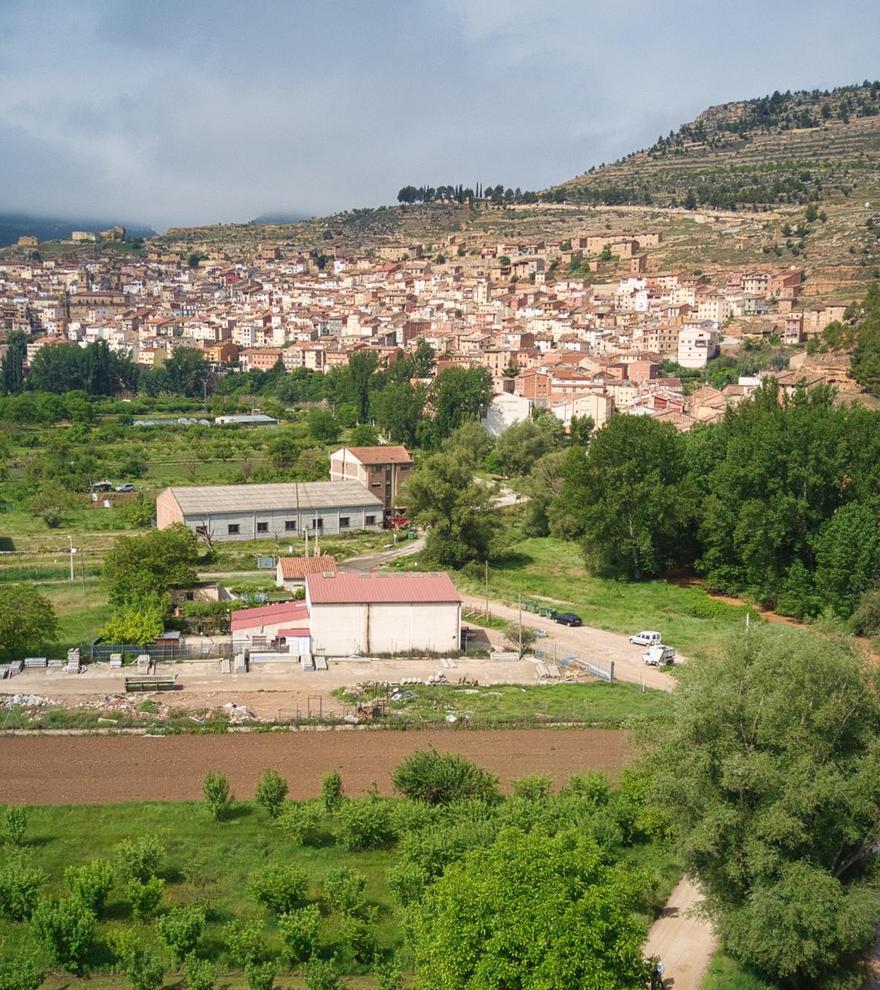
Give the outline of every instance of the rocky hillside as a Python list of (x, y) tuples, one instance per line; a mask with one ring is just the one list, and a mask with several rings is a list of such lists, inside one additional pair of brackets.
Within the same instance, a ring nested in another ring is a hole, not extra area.
[(635, 152), (615, 163), (596, 168), (550, 190), (558, 200), (596, 204), (650, 204), (661, 206), (711, 207), (718, 209), (766, 208), (776, 205), (835, 201), (880, 185), (880, 81), (826, 91), (777, 92), (770, 96), (711, 107), (646, 150)]

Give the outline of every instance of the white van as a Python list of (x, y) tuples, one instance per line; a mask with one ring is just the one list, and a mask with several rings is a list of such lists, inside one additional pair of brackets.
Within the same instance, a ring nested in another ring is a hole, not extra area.
[(644, 630), (633, 636), (629, 637), (630, 643), (648, 647), (660, 645), (662, 641), (661, 633), (657, 631)]
[(676, 653), (674, 648), (657, 644), (650, 647), (643, 655), (643, 662), (652, 666), (662, 666), (674, 664)]

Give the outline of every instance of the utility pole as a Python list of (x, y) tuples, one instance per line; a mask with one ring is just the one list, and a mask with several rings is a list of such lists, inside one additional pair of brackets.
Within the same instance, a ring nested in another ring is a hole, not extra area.
[(523, 650), (523, 638), (522, 615), (522, 595), (520, 591), (518, 596), (519, 616), (518, 622), (519, 628), (519, 650), (520, 656), (522, 656)]
[(69, 570), (70, 574), (69, 579), (71, 583), (75, 580), (74, 569), (74, 557), (75, 549), (72, 543), (72, 536), (68, 535), (69, 545)]

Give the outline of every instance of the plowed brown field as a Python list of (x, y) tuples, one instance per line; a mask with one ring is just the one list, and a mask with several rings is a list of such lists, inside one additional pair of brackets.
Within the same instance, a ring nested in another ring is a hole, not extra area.
[(532, 773), (546, 774), (561, 784), (570, 774), (595, 769), (616, 777), (633, 755), (623, 733), (613, 730), (591, 729), (550, 730), (552, 729), (488, 731), (339, 731), (158, 737), (126, 736), (17, 736), (3, 738), (0, 765), (0, 801), (16, 804), (94, 804), (130, 801), (166, 801), (199, 799), (204, 772), (215, 769), (227, 775), (237, 798), (251, 797), (258, 777), (265, 767), (274, 767), (288, 779), (291, 799), (317, 797), (322, 776), (333, 769), (341, 772), (347, 794), (363, 793), (375, 780), (381, 793), (391, 793), (390, 771), (411, 751), (432, 746), (441, 751), (456, 751), (496, 773), (506, 787), (514, 779)]

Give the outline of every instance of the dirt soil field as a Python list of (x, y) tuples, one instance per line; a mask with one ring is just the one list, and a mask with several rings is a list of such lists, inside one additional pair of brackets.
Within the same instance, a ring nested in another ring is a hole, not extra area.
[(262, 769), (273, 766), (288, 779), (291, 799), (317, 797), (323, 775), (335, 769), (341, 773), (347, 794), (361, 794), (375, 781), (381, 793), (392, 794), (390, 772), (411, 751), (432, 746), (441, 751), (457, 751), (498, 774), (503, 785), (529, 773), (547, 774), (560, 785), (573, 773), (596, 769), (616, 777), (632, 756), (623, 732), (597, 729), (482, 731), (406, 731), (340, 730), (159, 737), (127, 736), (10, 736), (3, 739), (4, 758), (0, 764), (0, 793), (9, 804), (99, 804), (129, 801), (200, 800), (202, 778), (209, 769), (227, 774), (236, 797), (250, 798)]

